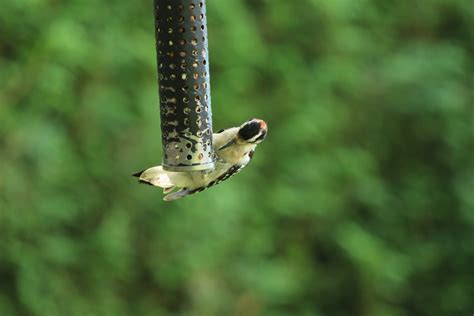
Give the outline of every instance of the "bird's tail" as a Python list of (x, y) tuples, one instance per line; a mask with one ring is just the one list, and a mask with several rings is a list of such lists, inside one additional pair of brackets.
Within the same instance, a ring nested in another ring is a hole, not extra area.
[[(171, 172), (163, 170), (162, 166), (155, 166), (142, 171), (138, 172), (132, 175), (139, 178), (139, 182), (146, 184), (163, 188), (163, 193), (167, 194), (164, 198), (165, 201), (172, 201), (186, 196), (194, 193), (198, 191), (194, 190), (190, 190), (186, 188), (183, 188), (190, 181), (188, 173), (176, 172)], [(177, 188), (181, 188), (179, 191), (173, 192)]]
[(139, 178), (139, 182), (151, 185), (160, 187), (164, 189), (165, 193), (173, 190), (176, 185), (176, 183), (172, 181), (172, 176), (168, 171), (163, 170), (162, 166), (155, 166), (142, 171), (138, 172), (132, 175)]

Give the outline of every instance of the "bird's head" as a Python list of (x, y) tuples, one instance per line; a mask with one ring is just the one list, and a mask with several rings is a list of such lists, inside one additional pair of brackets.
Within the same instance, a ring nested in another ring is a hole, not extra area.
[(266, 122), (262, 120), (258, 119), (251, 119), (240, 126), (237, 137), (238, 138), (238, 142), (242, 143), (246, 143), (257, 144), (263, 141), (267, 134), (268, 128)]
[(218, 149), (221, 150), (228, 148), (235, 145), (241, 145), (258, 144), (264, 140), (267, 134), (268, 128), (266, 122), (262, 120), (258, 119), (252, 119), (247, 121), (240, 126), (236, 136), (226, 144)]

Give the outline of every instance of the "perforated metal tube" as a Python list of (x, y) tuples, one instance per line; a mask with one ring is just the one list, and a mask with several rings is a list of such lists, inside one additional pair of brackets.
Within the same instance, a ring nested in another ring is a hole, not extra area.
[(210, 93), (209, 68), (207, 37), (206, 8), (205, 0), (154, 0), (155, 28), (159, 84), (161, 124), (163, 152), (163, 166), (165, 170), (178, 171), (208, 170), (214, 166), (214, 154), (212, 148), (212, 119)]

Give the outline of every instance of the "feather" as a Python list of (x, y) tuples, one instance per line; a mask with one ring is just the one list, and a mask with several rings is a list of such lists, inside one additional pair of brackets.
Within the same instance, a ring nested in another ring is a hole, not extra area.
[(175, 185), (171, 180), (167, 172), (163, 170), (162, 166), (158, 166), (147, 169), (141, 173), (139, 177), (141, 181), (146, 182), (152, 185), (157, 186), (164, 188), (169, 188), (175, 186)]
[(182, 189), (176, 192), (166, 195), (163, 199), (165, 201), (173, 201), (184, 197), (188, 195), (193, 193), (193, 191), (186, 189)]

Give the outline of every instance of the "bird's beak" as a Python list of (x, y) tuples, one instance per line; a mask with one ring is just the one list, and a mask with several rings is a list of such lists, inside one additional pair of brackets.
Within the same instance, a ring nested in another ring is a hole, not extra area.
[(236, 142), (236, 138), (233, 138), (233, 139), (223, 146), (218, 149), (218, 150), (222, 150), (227, 148), (235, 144)]

